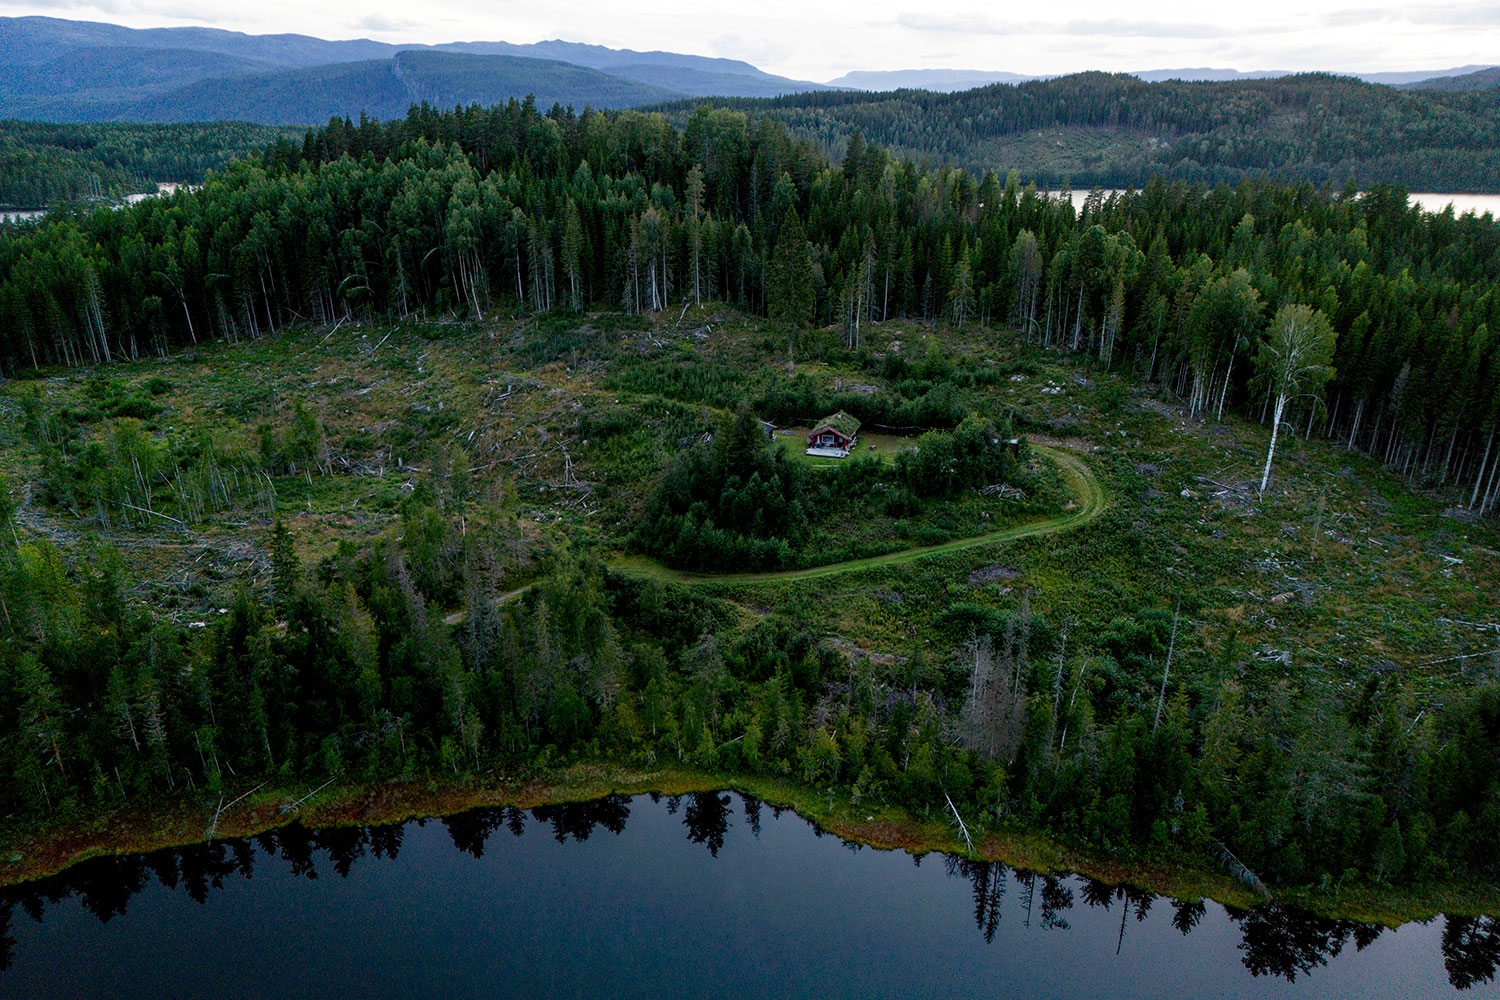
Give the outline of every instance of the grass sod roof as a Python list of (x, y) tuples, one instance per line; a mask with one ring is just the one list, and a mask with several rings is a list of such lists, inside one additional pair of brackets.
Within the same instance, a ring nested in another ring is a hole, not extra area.
[(860, 420), (844, 411), (840, 410), (836, 413), (826, 417), (816, 422), (812, 433), (816, 434), (826, 429), (832, 429), (851, 439), (856, 436), (861, 424)]

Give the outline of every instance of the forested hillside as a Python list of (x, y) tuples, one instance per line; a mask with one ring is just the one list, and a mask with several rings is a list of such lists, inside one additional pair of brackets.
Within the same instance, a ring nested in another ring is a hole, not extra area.
[(1500, 89), (1500, 67), (1491, 67), (1472, 72), (1451, 76), (1433, 78), (1404, 85), (1402, 89), (1446, 91), (1492, 91)]
[(1378, 187), (1362, 197), (1260, 182), (1208, 189), (1153, 180), (1141, 194), (1088, 202), (1082, 212), (990, 174), (927, 172), (856, 140), (838, 168), (775, 120), (704, 108), (679, 133), (661, 118), (634, 113), (578, 115), (513, 104), (446, 115), (420, 110), (391, 125), (338, 123), (219, 173), (201, 192), (0, 236), (0, 357), (11, 371), (47, 364), (94, 364), (210, 337), (251, 337), (298, 321), (407, 316), (415, 311), (579, 310), (601, 303), (639, 313), (716, 296), (794, 325), (837, 323), (854, 349), (863, 323), (883, 317), (1010, 317), (1031, 337), (1164, 382), (1199, 411), (1241, 408), (1262, 416), (1256, 346), (1278, 309), (1301, 303), (1321, 311), (1338, 340), (1326, 400), (1293, 399), (1295, 425), (1378, 455), (1415, 479), (1472, 484), (1474, 503), (1493, 493), (1500, 314), (1500, 231), (1489, 218), (1431, 216), (1407, 207), (1403, 190)]
[(283, 133), (273, 128), (243, 124), (181, 125), (61, 125), (0, 121), (0, 206), (35, 207), (118, 198), (124, 194), (155, 191), (157, 182), (199, 183), (208, 170), (221, 168), (231, 161), (259, 151)]
[[(730, 101), (727, 107), (777, 119), (837, 158), (855, 129), (900, 157), (924, 157), (976, 171), (1013, 167), (1054, 187), (1069, 179), (1075, 188), (1141, 186), (1151, 177), (1212, 183), (1268, 174), (1323, 185), (1401, 183), (1414, 190), (1498, 191), (1500, 182), (1500, 110), (1491, 94), (1405, 91), (1322, 74), (1223, 82), (1147, 82), (1125, 74), (1084, 73), (1045, 81), (998, 85), (952, 94), (901, 91), (877, 95), (825, 92), (765, 101)], [(680, 124), (696, 107), (686, 103), (664, 109)]]

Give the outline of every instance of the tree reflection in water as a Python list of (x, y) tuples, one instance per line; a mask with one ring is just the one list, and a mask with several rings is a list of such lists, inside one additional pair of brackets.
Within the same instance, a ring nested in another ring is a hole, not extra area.
[(723, 846), (728, 827), (731, 798), (726, 792), (690, 793), (684, 816), (684, 824), (688, 829), (690, 842), (705, 845), (712, 856), (716, 857)]
[[(343, 879), (362, 858), (398, 859), (406, 825), (311, 830), (295, 824), (247, 839), (218, 841), (143, 855), (90, 859), (52, 878), (0, 889), (0, 971), (9, 968), (17, 945), (10, 924), (17, 909), (41, 923), (48, 905), (76, 897), (84, 910), (103, 922), (125, 915), (130, 900), (154, 882), (202, 904), (231, 878), (251, 878), (259, 853), (285, 862), (293, 876), (316, 880), (321, 864)], [(1157, 897), (1148, 892), (1084, 877), (1065, 879), (952, 856), (945, 858), (947, 874), (971, 883), (974, 922), (986, 944), (995, 941), (1010, 878), (1014, 878), (1023, 927), (1030, 928), (1035, 915), (1039, 929), (1066, 931), (1076, 895), (1087, 907), (1108, 910), (1120, 903), (1117, 950), (1122, 951), (1130, 923), (1145, 921)], [(1272, 902), (1246, 911), (1226, 910), (1240, 928), (1242, 963), (1252, 976), (1280, 977), (1291, 983), (1329, 964), (1350, 942), (1361, 951), (1381, 936), (1382, 926), (1318, 917)], [(1441, 946), (1449, 982), (1459, 991), (1492, 982), (1500, 965), (1500, 919), (1493, 917), (1446, 917)], [(612, 796), (589, 802), (541, 806), (530, 811), (530, 819), (547, 828), (559, 843), (587, 841), (597, 827), (620, 835), (630, 815), (630, 798)], [(725, 844), (731, 820), (731, 795), (710, 792), (668, 797), (666, 810), (674, 816), (681, 808), (688, 839), (717, 857)], [(521, 838), (528, 824), (528, 813), (513, 807), (478, 809), (441, 819), (456, 849), (477, 859), (483, 857), (488, 838), (502, 828)], [(1191, 934), (1207, 912), (1205, 902), (1170, 900), (1172, 926), (1183, 935)], [(745, 826), (758, 838), (761, 826), (761, 802), (744, 797)]]
[(1206, 906), (1202, 900), (1190, 901), (1173, 899), (1171, 903), (1174, 910), (1172, 922), (1174, 927), (1186, 937), (1198, 924), (1206, 912)]
[(953, 856), (947, 856), (947, 874), (951, 877), (967, 878), (973, 887), (975, 921), (987, 944), (992, 942), (998, 928), (1001, 916), (1001, 907), (1005, 894), (1008, 869), (1002, 864), (969, 860)]
[(1156, 898), (1153, 894), (1127, 886), (1112, 886), (1093, 878), (1083, 877), (1080, 894), (1086, 903), (1092, 907), (1100, 907), (1107, 912), (1115, 900), (1122, 901), (1121, 920), (1118, 933), (1116, 955), (1122, 952), (1128, 918), (1133, 914), (1137, 922), (1145, 921)]
[(1487, 917), (1446, 917), (1442, 940), (1442, 950), (1450, 982), (1456, 989), (1465, 990), (1492, 980), (1500, 963), (1500, 918)]
[[(577, 842), (587, 841), (595, 826), (601, 826), (611, 833), (618, 835), (623, 831), (630, 813), (628, 797), (613, 795), (605, 798), (586, 802), (541, 806), (532, 810), (532, 815), (537, 821), (551, 825), (554, 839), (565, 844), (570, 836)], [(511, 825), (512, 832), (519, 836), (518, 827)]]
[(11, 932), (12, 903), (8, 901), (0, 904), (0, 971), (9, 969), (13, 960), (14, 950), (16, 942)]
[(1375, 941), (1385, 929), (1381, 926), (1319, 917), (1273, 903), (1243, 911), (1230, 911), (1231, 916), (1241, 924), (1243, 937), (1240, 947), (1243, 963), (1253, 976), (1274, 976), (1294, 982), (1299, 974), (1306, 975), (1325, 965), (1330, 958), (1337, 957), (1351, 938), (1359, 952)]

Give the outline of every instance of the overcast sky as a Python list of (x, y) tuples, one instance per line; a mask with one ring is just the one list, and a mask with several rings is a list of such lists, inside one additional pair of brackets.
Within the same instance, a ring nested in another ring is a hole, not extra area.
[(1162, 0), (1150, 4), (1079, 0), (1059, 4), (961, 0), (650, 0), (634, 3), (583, 0), (235, 0), (0, 0), (0, 15), (38, 14), (146, 27), (198, 24), (254, 33), (296, 32), (327, 38), (365, 37), (394, 42), (501, 40), (520, 43), (555, 38), (626, 48), (656, 49), (744, 59), (767, 71), (820, 82), (854, 69), (957, 68), (1052, 74), (1088, 69), (1135, 70), (1208, 66), (1238, 69), (1366, 71), (1428, 69), (1500, 61), (1500, 2), (1450, 2), (1350, 7), (1350, 0), (1274, 0), (1230, 5)]

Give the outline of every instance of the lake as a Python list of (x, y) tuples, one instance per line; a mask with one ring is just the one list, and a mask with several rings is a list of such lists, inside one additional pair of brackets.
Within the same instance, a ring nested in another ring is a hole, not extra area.
[[(1500, 195), (1467, 194), (1411, 193), (1408, 200), (1426, 211), (1437, 212), (1452, 204), (1457, 215), (1472, 211), (1481, 215), (1488, 212), (1500, 220)], [(45, 210), (28, 210), (24, 211), (0, 211), (0, 223), (30, 221), (46, 215)], [(1081, 209), (1089, 193), (1086, 189), (1070, 191), (1070, 199), (1075, 209)], [(157, 196), (152, 194), (135, 194), (124, 197), (124, 204), (134, 204), (145, 199)], [(161, 194), (174, 193), (181, 185), (167, 182), (160, 185)], [(1103, 192), (1106, 196), (1124, 192), (1111, 189)]]
[[(1408, 204), (1415, 205), (1428, 212), (1441, 212), (1451, 203), (1456, 216), (1471, 212), (1482, 215), (1487, 212), (1500, 220), (1500, 195), (1476, 194), (1451, 194), (1424, 192), (1413, 192), (1408, 195)], [(1068, 196), (1075, 209), (1081, 209), (1090, 192), (1086, 190), (1071, 190)], [(1102, 192), (1106, 196), (1125, 193), (1119, 190), (1111, 189)]]
[[(137, 204), (144, 200), (173, 194), (182, 189), (195, 190), (202, 185), (186, 185), (176, 182), (159, 182), (157, 192), (127, 194), (117, 203), (112, 203), (111, 208)], [(8, 210), (0, 210), (0, 224), (29, 222), (41, 218), (47, 214), (47, 209)]]
[(257, 837), (82, 864), (50, 880), (0, 891), (0, 997), (344, 996), (547, 997), (1337, 997), (1396, 998), (1494, 994), (1500, 920), (1441, 919), (1396, 930), (1309, 917), (1276, 905), (1235, 913), (1215, 904), (1182, 903), (1077, 877), (1041, 877), (990, 864), (861, 848), (820, 832), (795, 815), (729, 794), (642, 796), (531, 810), (483, 809), (455, 817), (382, 827), (311, 831), (295, 826)]
[(1500, 195), (1464, 194), (1410, 193), (1408, 201), (1419, 206), (1426, 212), (1442, 212), (1450, 203), (1453, 207), (1455, 215), (1461, 215), (1471, 212), (1481, 215), (1488, 213), (1500, 220)]

